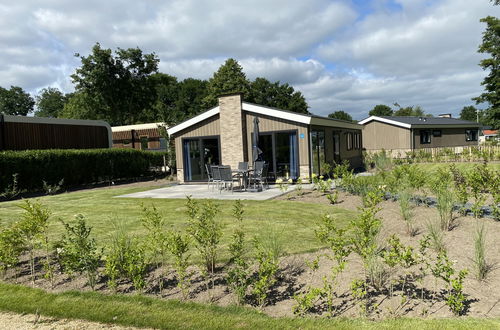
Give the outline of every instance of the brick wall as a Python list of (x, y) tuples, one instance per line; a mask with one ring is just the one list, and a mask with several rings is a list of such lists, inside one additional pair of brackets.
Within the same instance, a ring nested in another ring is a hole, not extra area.
[(242, 116), (241, 95), (233, 95), (223, 96), (219, 98), (220, 118), (220, 138), (222, 162), (223, 165), (229, 165), (233, 168), (237, 168), (239, 162), (244, 160), (243, 131)]

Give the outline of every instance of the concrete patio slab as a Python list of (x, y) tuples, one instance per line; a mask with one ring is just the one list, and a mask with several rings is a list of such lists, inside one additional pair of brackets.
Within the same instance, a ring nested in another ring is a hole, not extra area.
[[(142, 198), (175, 199), (182, 199), (191, 196), (196, 199), (202, 199), (239, 200), (266, 200), (274, 198), (283, 194), (276, 185), (270, 185), (269, 189), (266, 189), (260, 192), (251, 192), (235, 190), (233, 192), (224, 190), (220, 192), (217, 190), (212, 188), (208, 189), (206, 184), (200, 185), (175, 185), (168, 187), (118, 196), (115, 197), (124, 198)], [(290, 185), (287, 191), (291, 191), (295, 189), (295, 185)]]

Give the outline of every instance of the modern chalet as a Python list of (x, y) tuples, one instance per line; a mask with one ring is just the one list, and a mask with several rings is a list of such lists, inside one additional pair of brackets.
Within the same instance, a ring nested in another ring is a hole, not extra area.
[[(233, 168), (237, 167), (239, 162), (253, 162), (255, 150), (258, 150), (259, 158), (268, 164), (271, 177), (296, 179), (300, 177), (309, 177), (312, 173), (320, 174), (322, 162), (337, 163), (347, 159), (353, 168), (362, 166), (362, 147), (361, 134), (362, 126), (354, 123), (311, 115), (297, 113), (243, 102), (240, 94), (220, 96), (218, 106), (168, 129), (169, 136), (175, 139), (175, 145), (178, 180), (182, 182), (206, 181), (205, 165), (229, 165)], [(253, 147), (254, 132), (258, 132), (258, 145)]]

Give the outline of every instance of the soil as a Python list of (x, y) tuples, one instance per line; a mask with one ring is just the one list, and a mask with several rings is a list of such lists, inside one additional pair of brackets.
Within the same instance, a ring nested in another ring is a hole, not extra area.
[[(451, 231), (444, 232), (444, 242), (456, 271), (466, 268), (470, 271), (464, 282), (464, 291), (466, 298), (466, 316), (475, 317), (500, 317), (500, 269), (495, 266), (500, 265), (500, 222), (487, 218), (477, 219), (456, 215), (455, 226)], [(445, 281), (437, 280), (428, 271), (424, 277), (417, 265), (405, 271), (392, 269), (384, 264), (380, 277), (383, 288), (379, 290), (369, 289), (368, 293), (370, 318), (379, 319), (403, 316), (408, 317), (452, 317), (453, 315), (445, 302)], [(297, 304), (293, 295), (303, 292), (309, 287), (322, 287), (323, 276), (329, 276), (334, 262), (324, 256), (320, 259), (319, 268), (313, 272), (307, 265), (316, 258), (326, 255), (330, 252), (323, 250), (314, 252), (285, 256), (281, 258), (277, 284), (272, 288), (268, 304), (263, 308), (263, 312), (274, 317), (293, 316), (293, 307)], [(427, 222), (439, 220), (437, 209), (418, 205), (414, 210), (414, 226), (418, 233), (414, 236), (408, 235), (406, 225), (401, 217), (397, 202), (385, 201), (380, 204), (381, 209), (377, 215), (382, 221), (382, 229), (380, 235), (380, 245), (385, 247), (388, 238), (394, 234), (398, 236), (403, 244), (413, 246), (415, 251), (419, 251), (419, 241), (427, 234)], [(191, 283), (188, 300), (205, 303), (211, 302), (223, 306), (235, 304), (235, 296), (228, 291), (224, 270), (226, 265), (220, 266), (213, 280), (214, 285), (203, 279), (197, 267), (190, 267)], [(351, 253), (346, 270), (339, 275), (333, 314), (337, 316), (350, 317), (360, 316), (362, 310), (359, 300), (354, 299), (351, 293), (350, 285), (353, 280), (366, 278), (361, 258)], [(174, 273), (170, 270), (152, 269), (147, 280), (148, 286), (142, 293), (166, 299), (183, 299), (182, 295), (177, 286)], [(474, 237), (478, 221), (484, 223), (487, 232), (486, 245), (486, 259), (493, 268), (484, 282), (476, 280), (472, 258), (474, 254)], [(54, 292), (70, 290), (90, 291), (85, 279), (80, 276), (72, 278), (57, 271), (53, 287), (49, 281), (43, 278), (40, 266), (35, 286)], [(306, 190), (302, 196), (297, 196), (296, 191), (277, 198), (296, 203), (307, 203), (308, 208), (313, 203), (330, 204), (325, 194)], [(344, 192), (339, 192), (339, 203), (331, 206), (356, 211), (361, 205), (361, 198)], [(6, 275), (5, 280), (12, 283), (31, 285), (27, 262), (24, 260), (20, 271), (14, 278), (10, 270)], [(119, 293), (135, 294), (132, 284), (127, 282), (120, 282), (117, 289)], [(106, 278), (101, 277), (96, 290), (105, 293), (113, 293), (106, 285)], [(326, 315), (325, 308), (319, 305), (310, 312), (312, 316)], [(255, 305), (253, 297), (248, 295), (249, 305)], [(163, 281), (163, 291), (159, 290), (160, 279)], [(434, 258), (434, 252), (429, 252), (430, 257)]]

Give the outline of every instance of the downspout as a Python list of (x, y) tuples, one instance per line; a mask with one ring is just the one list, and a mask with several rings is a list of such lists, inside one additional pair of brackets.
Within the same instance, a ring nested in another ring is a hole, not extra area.
[(131, 131), (131, 135), (132, 149), (135, 149), (135, 131), (133, 128)]

